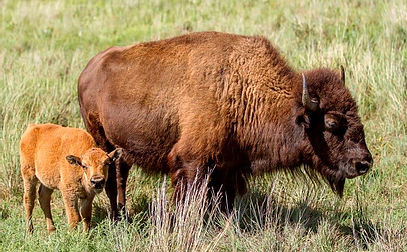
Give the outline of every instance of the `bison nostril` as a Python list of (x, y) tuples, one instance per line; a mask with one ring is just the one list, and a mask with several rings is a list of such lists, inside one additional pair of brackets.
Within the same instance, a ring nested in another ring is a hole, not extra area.
[(357, 162), (355, 163), (355, 167), (359, 174), (363, 174), (367, 172), (369, 169), (371, 165), (371, 163), (367, 161), (360, 161), (362, 162)]

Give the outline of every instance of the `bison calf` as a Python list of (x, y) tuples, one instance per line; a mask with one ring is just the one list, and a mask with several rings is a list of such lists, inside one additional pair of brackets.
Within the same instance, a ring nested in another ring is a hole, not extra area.
[(92, 208), (92, 203), (94, 196), (102, 191), (108, 176), (108, 169), (110, 164), (121, 156), (121, 149), (117, 149), (109, 154), (98, 148), (94, 148), (95, 144), (93, 138), (86, 132), (80, 129), (64, 127), (58, 125), (50, 124), (37, 125), (33, 124), (28, 126), (20, 141), (20, 155), (21, 171), (24, 182), (24, 204), (27, 222), (27, 228), (29, 232), (33, 232), (33, 226), (31, 218), (34, 205), (36, 183), (40, 181), (40, 187), (38, 191), (40, 205), (45, 215), (47, 224), (47, 228), (50, 233), (55, 230), (51, 214), (50, 203), (51, 195), (54, 189), (58, 189), (61, 191), (65, 206), (69, 224), (71, 228), (76, 227), (78, 222), (83, 218), (83, 227), (85, 231), (89, 231)]

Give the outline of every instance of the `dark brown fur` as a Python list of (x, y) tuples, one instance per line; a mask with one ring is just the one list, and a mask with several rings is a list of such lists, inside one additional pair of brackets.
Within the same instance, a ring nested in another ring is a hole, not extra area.
[(305, 72), (310, 96), (319, 101), (319, 109), (314, 112), (306, 110), (302, 103), (302, 75), (291, 68), (267, 39), (214, 32), (204, 32), (185, 35), (165, 40), (138, 44), (126, 47), (112, 47), (96, 55), (88, 64), (79, 79), (78, 91), (81, 111), (86, 127), (101, 147), (108, 151), (120, 146), (127, 151), (127, 161), (118, 165), (116, 174), (112, 170), (106, 189), (112, 205), (112, 210), (116, 213), (116, 181), (119, 195), (119, 208), (125, 205), (125, 185), (129, 169), (134, 162), (146, 171), (170, 173), (174, 185), (181, 181), (191, 183), (197, 174), (205, 174), (208, 169), (214, 169), (211, 178), (211, 185), (228, 196), (228, 203), (232, 203), (236, 193), (244, 193), (246, 189), (246, 177), (252, 173), (269, 172), (280, 168), (293, 170), (304, 163), (311, 174), (321, 174), (338, 193), (342, 194), (345, 178), (359, 175), (355, 163), (363, 163), (362, 168), (370, 167), (372, 159), (365, 143), (363, 127), (358, 116), (356, 105), (344, 83), (344, 77), (339, 72), (326, 69), (319, 69)]

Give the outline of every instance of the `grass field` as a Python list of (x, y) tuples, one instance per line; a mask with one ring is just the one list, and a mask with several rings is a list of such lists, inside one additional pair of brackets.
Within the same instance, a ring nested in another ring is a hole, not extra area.
[[(351, 251), (360, 250), (383, 251), (407, 251), (407, 4), (405, 0), (383, 1), (362, 0), (356, 1), (325, 1), (319, 0), (299, 1), (239, 1), (235, 0), (215, 1), (146, 1), (115, 0), (103, 1), (69, 0), (65, 1), (26, 0), (0, 0), (0, 251), (277, 251)], [(273, 174), (253, 179), (250, 183), (250, 192), (237, 200), (237, 207), (229, 218), (207, 209), (206, 199), (200, 197), (203, 187), (190, 194), (191, 205), (174, 207), (166, 201), (171, 187), (162, 177), (148, 177), (137, 168), (132, 169), (128, 189), (128, 206), (133, 222), (112, 224), (107, 216), (108, 200), (104, 193), (95, 200), (93, 228), (88, 235), (80, 230), (68, 230), (62, 202), (59, 192), (54, 193), (52, 206), (57, 232), (47, 235), (43, 214), (37, 203), (34, 212), (34, 232), (32, 236), (26, 234), (22, 198), (23, 187), (19, 169), (18, 141), (27, 124), (49, 122), (83, 128), (77, 101), (77, 79), (88, 60), (98, 52), (110, 46), (165, 38), (189, 32), (211, 30), (250, 35), (263, 35), (277, 45), (290, 64), (297, 69), (306, 69), (323, 66), (334, 68), (344, 65), (347, 73), (347, 85), (356, 100), (365, 127), (367, 142), (374, 157), (374, 167), (368, 174), (347, 182), (343, 199), (336, 197), (325, 184), (319, 186), (307, 185), (304, 179), (294, 179), (284, 174)]]

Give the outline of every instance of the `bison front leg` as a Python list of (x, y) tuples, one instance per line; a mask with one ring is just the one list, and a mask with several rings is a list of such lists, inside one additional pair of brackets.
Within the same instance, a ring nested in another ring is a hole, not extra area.
[[(236, 194), (244, 194), (246, 190), (246, 185), (245, 172), (249, 169), (245, 166), (242, 168), (231, 165), (228, 163), (235, 163), (235, 160), (224, 160), (219, 164), (201, 157), (197, 156), (193, 158), (194, 156), (187, 152), (179, 151), (184, 148), (180, 148), (176, 145), (168, 156), (168, 160), (170, 168), (170, 172), (172, 184), (175, 186), (174, 199), (179, 201), (183, 201), (187, 191), (193, 184), (196, 189), (209, 175), (208, 194), (210, 204), (217, 203), (221, 211), (225, 213), (230, 213), (233, 207)], [(219, 201), (215, 202), (212, 200), (218, 197)]]
[(194, 190), (198, 189), (202, 182), (203, 178), (199, 177), (199, 171), (201, 167), (196, 164), (187, 163), (189, 164), (185, 164), (174, 172), (170, 173), (172, 185), (175, 187), (173, 198), (175, 201), (179, 201), (183, 202), (189, 190), (193, 189)]
[(220, 205), (220, 210), (225, 213), (230, 214), (234, 206), (234, 201), (237, 194), (243, 195), (246, 191), (246, 179), (244, 175), (240, 169), (228, 169), (222, 170), (220, 166), (211, 173), (210, 186), (210, 194), (219, 195)]
[[(172, 182), (175, 187), (175, 198), (182, 199), (186, 191), (196, 181), (198, 188), (212, 170), (217, 168), (218, 159), (222, 158), (222, 153), (228, 139), (229, 127), (222, 119), (216, 120), (218, 118), (224, 118), (219, 113), (219, 108), (210, 102), (201, 103), (194, 101), (191, 103), (185, 103), (189, 106), (182, 107), (179, 112), (185, 115), (179, 123), (182, 127), (180, 137), (177, 143), (175, 144), (167, 157)], [(198, 111), (201, 113), (196, 113)]]
[(205, 177), (210, 169), (206, 162), (199, 158), (192, 158), (186, 153), (181, 152), (177, 147), (176, 144), (170, 153), (167, 158), (170, 169), (171, 182), (175, 189), (173, 195), (173, 200), (184, 202), (186, 196), (189, 190), (194, 189), (194, 190), (199, 189), (204, 181)]

